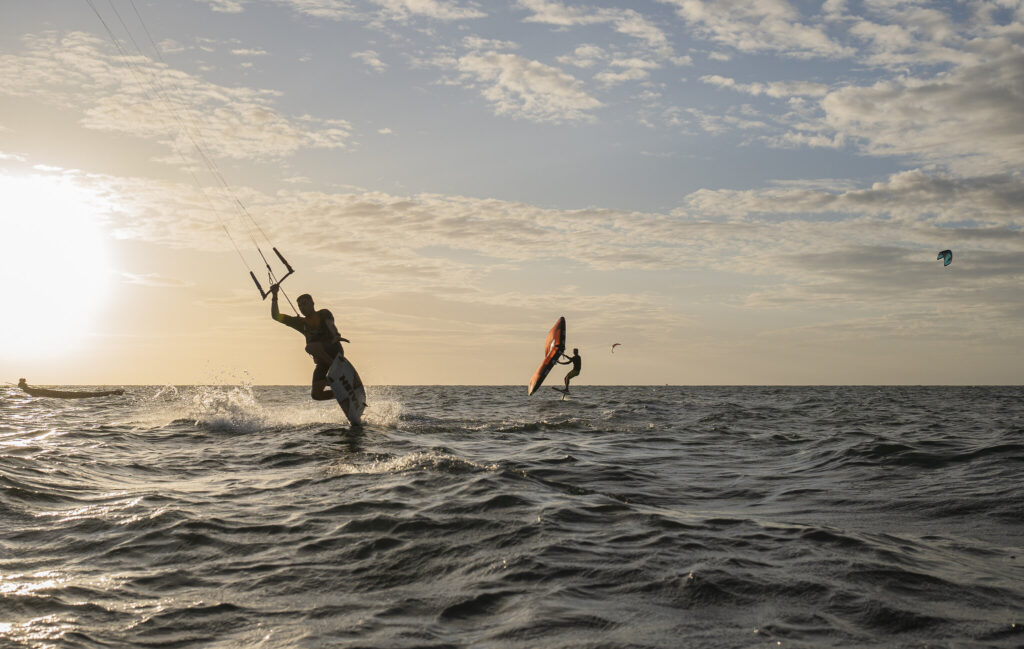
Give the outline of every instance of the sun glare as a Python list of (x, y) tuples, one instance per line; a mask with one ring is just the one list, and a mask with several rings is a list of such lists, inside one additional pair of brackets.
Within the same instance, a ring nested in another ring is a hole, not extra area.
[(72, 353), (79, 347), (99, 308), (107, 297), (112, 275), (108, 239), (100, 219), (100, 202), (95, 194), (82, 187), (72, 177), (52, 175), (12, 176), (0, 174), (0, 266), (3, 270), (3, 316), (0, 320), (0, 354), (6, 358), (37, 358)]

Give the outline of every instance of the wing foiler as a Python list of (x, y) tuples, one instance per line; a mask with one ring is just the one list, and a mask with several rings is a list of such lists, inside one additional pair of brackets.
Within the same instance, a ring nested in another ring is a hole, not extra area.
[(531, 379), (528, 386), (528, 395), (534, 394), (541, 385), (552, 368), (565, 350), (565, 344), (566, 326), (564, 317), (560, 317), (547, 334), (544, 350), (544, 357)]

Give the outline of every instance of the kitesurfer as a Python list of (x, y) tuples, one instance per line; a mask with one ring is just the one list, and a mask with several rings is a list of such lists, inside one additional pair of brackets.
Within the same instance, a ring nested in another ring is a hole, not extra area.
[(341, 337), (336, 328), (332, 314), (328, 309), (315, 310), (313, 298), (308, 294), (300, 295), (295, 302), (302, 316), (291, 316), (279, 313), (278, 302), (279, 285), (275, 284), (269, 289), (272, 295), (271, 312), (272, 318), (304, 334), (307, 343), (305, 349), (312, 357), (316, 365), (312, 376), (311, 397), (315, 400), (326, 400), (334, 398), (327, 381), (328, 370), (336, 357), (344, 355), (341, 342), (351, 342)]
[(556, 361), (560, 364), (567, 365), (571, 363), (573, 367), (566, 375), (564, 381), (565, 387), (564, 392), (568, 394), (570, 380), (580, 374), (581, 366), (581, 358), (576, 347), (574, 348), (572, 358), (564, 354), (562, 356), (567, 360), (563, 361), (562, 360)]

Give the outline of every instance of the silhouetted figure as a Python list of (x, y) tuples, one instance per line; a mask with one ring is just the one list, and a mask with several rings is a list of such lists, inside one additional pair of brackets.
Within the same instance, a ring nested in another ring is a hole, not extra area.
[(71, 391), (55, 390), (43, 388), (30, 387), (24, 377), (19, 379), (18, 387), (28, 394), (35, 397), (62, 398), (69, 398), (73, 399), (123, 395), (125, 390), (121, 389), (98, 391)]
[(327, 373), (335, 358), (344, 354), (341, 342), (350, 342), (338, 334), (332, 313), (328, 309), (315, 310), (313, 298), (308, 294), (299, 295), (296, 304), (302, 316), (291, 316), (279, 313), (278, 302), (279, 285), (274, 284), (270, 289), (272, 295), (271, 314), (274, 319), (302, 333), (306, 340), (305, 351), (311, 355), (316, 365), (312, 375), (311, 396), (314, 400), (327, 400), (335, 397), (328, 386)]
[(557, 363), (567, 365), (571, 363), (573, 367), (567, 374), (564, 379), (565, 388), (563, 392), (568, 393), (569, 391), (569, 384), (571, 379), (579, 375), (581, 370), (581, 358), (576, 347), (574, 348), (572, 358), (564, 354), (562, 356), (568, 360), (563, 361), (559, 360)]

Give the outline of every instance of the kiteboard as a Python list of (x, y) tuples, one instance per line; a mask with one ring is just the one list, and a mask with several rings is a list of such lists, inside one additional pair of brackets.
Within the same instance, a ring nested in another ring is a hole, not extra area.
[(566, 327), (564, 317), (560, 317), (549, 331), (546, 339), (544, 351), (544, 358), (531, 378), (528, 387), (528, 394), (532, 395), (541, 385), (552, 368), (565, 350), (565, 343)]
[(327, 375), (327, 380), (335, 398), (351, 424), (356, 425), (361, 425), (361, 418), (366, 405), (366, 394), (364, 386), (355, 368), (342, 354), (338, 354), (329, 369)]

